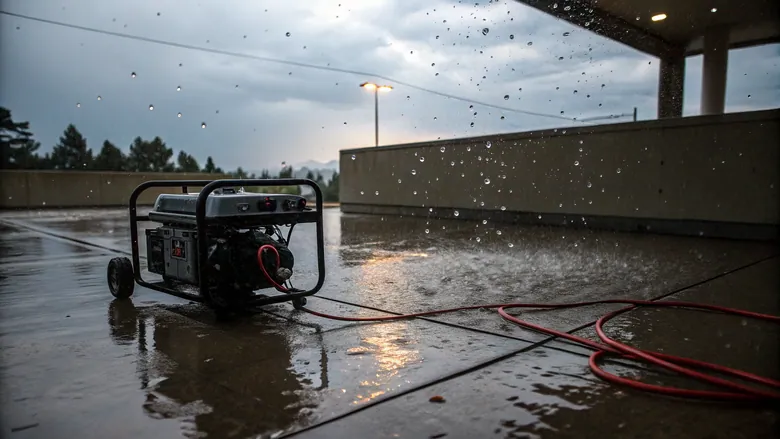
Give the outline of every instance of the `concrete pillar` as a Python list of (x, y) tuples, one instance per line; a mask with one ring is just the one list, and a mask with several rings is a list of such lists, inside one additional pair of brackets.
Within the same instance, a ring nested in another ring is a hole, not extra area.
[(660, 59), (659, 81), (658, 104), (658, 119), (662, 118), (681, 117), (683, 108), (683, 94), (685, 71), (685, 56), (680, 54), (666, 56)]
[(714, 27), (706, 30), (704, 36), (704, 48), (702, 70), (701, 115), (724, 114), (725, 100), (728, 60), (729, 40), (729, 29), (725, 27)]

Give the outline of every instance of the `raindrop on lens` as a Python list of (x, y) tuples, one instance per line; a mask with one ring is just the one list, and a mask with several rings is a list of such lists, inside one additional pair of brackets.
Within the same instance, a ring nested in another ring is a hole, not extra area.
[(131, 73), (131, 78), (135, 78), (136, 77), (136, 73), (134, 72)]
[(411, 173), (412, 175), (416, 175), (416, 170), (414, 169), (412, 169)]
[(285, 36), (286, 35), (288, 37), (292, 36), (291, 35), (291, 33), (290, 32), (286, 32)]
[(505, 206), (501, 206), (500, 209), (501, 211), (505, 211), (506, 209), (506, 207)]
[(207, 125), (206, 124), (204, 121), (201, 125), (201, 128), (205, 129)]
[(352, 160), (355, 160), (356, 158), (355, 154), (354, 156), (353, 154), (351, 157)]
[(154, 106), (150, 104), (149, 106), (149, 110), (151, 111), (154, 110)]
[(621, 168), (617, 168), (616, 172), (619, 174), (622, 172)]
[(454, 211), (454, 216), (457, 217), (459, 216), (459, 211), (455, 210), (457, 211)]
[(176, 91), (180, 91), (181, 90), (181, 86), (177, 86)]
[(424, 162), (425, 160), (425, 158), (424, 157), (420, 157), (419, 160), (420, 162)]
[(375, 191), (375, 195), (379, 195), (379, 191)]
[(488, 178), (487, 177), (484, 181), (485, 184), (490, 184), (490, 179)]
[(425, 233), (428, 234), (429, 234), (430, 230), (429, 232), (429, 229), (425, 229)]
[(440, 150), (443, 154), (446, 150), (446, 149), (443, 145), (440, 149)]
[(492, 145), (490, 141), (487, 141), (486, 144), (486, 148), (490, 149)]
[(80, 108), (81, 104), (79, 103), (76, 104), (77, 108)]
[(182, 117), (182, 113), (177, 113), (177, 117), (180, 118)]

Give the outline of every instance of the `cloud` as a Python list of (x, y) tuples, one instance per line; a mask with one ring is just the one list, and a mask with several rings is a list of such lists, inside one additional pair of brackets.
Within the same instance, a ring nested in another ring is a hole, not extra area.
[[(366, 80), (392, 83), (394, 91), (380, 96), (380, 143), (389, 144), (572, 125), (576, 123), (507, 111), (452, 99), (402, 85), (409, 84), (479, 102), (565, 117), (584, 117), (628, 113), (638, 106), (640, 118), (655, 118), (659, 61), (513, 1), (468, 3), (442, 0), (424, 3), (397, 0), (357, 1), (337, 0), (297, 2), (190, 0), (111, 2), (100, 0), (75, 0), (63, 6), (48, 2), (6, 0), (2, 6), (7, 11), (111, 31), (255, 56), (376, 74), (402, 83), (371, 76), (328, 71), (191, 50), (98, 34), (3, 16), (0, 21), (0, 103), (12, 109), (15, 118), (29, 121), (44, 150), (50, 149), (68, 123), (75, 123), (96, 150), (105, 138), (126, 149), (135, 136), (161, 136), (174, 150), (186, 150), (203, 162), (208, 154), (214, 156), (221, 167), (259, 169), (280, 163), (335, 159), (339, 149), (374, 144), (374, 108), (372, 95), (357, 85)], [(739, 110), (776, 107), (780, 101), (780, 85), (774, 75), (780, 56), (777, 45), (731, 52), (727, 108)], [(686, 114), (697, 114), (701, 57), (689, 59), (685, 101)]]

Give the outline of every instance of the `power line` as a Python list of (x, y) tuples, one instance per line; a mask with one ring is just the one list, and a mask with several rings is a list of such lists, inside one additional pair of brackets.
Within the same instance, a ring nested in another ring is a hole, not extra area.
[(173, 47), (222, 55), (299, 67), (378, 78), (397, 84), (450, 99), (466, 102), (500, 110), (541, 117), (553, 118), (573, 122), (582, 122), (576, 119), (561, 116), (518, 109), (491, 104), (441, 92), (394, 79), (383, 75), (367, 72), (279, 59), (204, 47), (161, 40), (78, 25), (35, 17), (4, 11), (0, 11), (0, 14), (32, 21), (89, 32)]

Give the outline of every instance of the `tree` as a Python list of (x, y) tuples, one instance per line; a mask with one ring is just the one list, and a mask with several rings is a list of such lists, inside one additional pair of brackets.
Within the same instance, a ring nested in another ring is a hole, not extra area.
[(173, 150), (167, 147), (160, 137), (156, 137), (150, 141), (144, 141), (141, 137), (136, 137), (130, 147), (130, 153), (128, 158), (129, 166), (129, 170), (139, 172), (173, 172), (174, 166), (170, 161), (173, 155)]
[(17, 147), (10, 147), (6, 149), (7, 155), (3, 155), (4, 161), (4, 169), (39, 169), (41, 160), (36, 151), (40, 148), (41, 144), (29, 138), (25, 143), (20, 145)]
[(37, 151), (41, 146), (40, 142), (35, 141), (29, 138), (26, 142), (14, 151), (15, 155), (15, 161), (19, 169), (35, 169), (39, 168), (40, 158), (37, 153)]
[(202, 172), (207, 173), (217, 173), (221, 174), (224, 173), (222, 169), (216, 166), (211, 156), (210, 155), (207, 159), (206, 164), (202, 171)]
[(317, 172), (316, 176), (314, 179), (315, 182), (321, 187), (325, 187), (326, 185), (326, 183), (323, 176), (322, 176), (320, 172)]
[(271, 176), (268, 170), (264, 169), (263, 169), (260, 176), (261, 179), (270, 179), (271, 177)]
[(101, 149), (93, 163), (92, 169), (104, 171), (121, 171), (125, 170), (127, 163), (127, 158), (120, 149), (109, 141), (105, 140)]
[(315, 179), (315, 177), (312, 171), (310, 170), (309, 170), (306, 175), (306, 179), (314, 181)]
[(86, 140), (73, 124), (69, 124), (60, 138), (58, 144), (54, 146), (51, 156), (52, 163), (56, 169), (82, 170), (89, 169), (92, 164), (93, 158), (92, 152), (87, 146)]
[(19, 145), (25, 143), (33, 135), (29, 130), (29, 122), (15, 122), (12, 118), (11, 111), (4, 107), (0, 107), (0, 142), (4, 145), (8, 144), (13, 145)]
[(339, 202), (339, 174), (336, 170), (331, 178), (323, 192), (324, 201), (333, 202)]
[(182, 172), (189, 172), (196, 173), (200, 171), (199, 165), (197, 161), (193, 156), (189, 154), (181, 150), (177, 158), (177, 162), (178, 166), (177, 171)]
[(243, 167), (238, 167), (236, 171), (231, 174), (232, 177), (240, 179), (245, 179), (249, 178), (249, 175), (241, 168)]
[(287, 165), (289, 166), (284, 166), (281, 170), (279, 174), (279, 178), (281, 179), (288, 178), (292, 178), (293, 172), (293, 170), (292, 166)]
[(34, 151), (41, 145), (37, 143), (30, 143), (32, 134), (29, 130), (29, 122), (15, 122), (12, 118), (10, 110), (4, 107), (0, 107), (0, 152), (2, 169), (17, 168), (23, 167), (20, 163), (28, 164), (37, 159), (37, 155), (33, 155)]
[(45, 153), (44, 157), (39, 157), (37, 161), (37, 165), (35, 169), (46, 170), (50, 170), (54, 169), (54, 164), (52, 159), (49, 153)]

